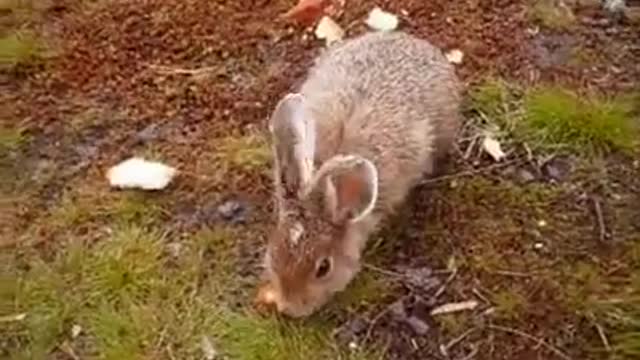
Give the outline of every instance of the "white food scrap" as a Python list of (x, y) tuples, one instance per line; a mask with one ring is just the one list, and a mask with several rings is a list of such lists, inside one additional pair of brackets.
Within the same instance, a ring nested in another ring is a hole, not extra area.
[(323, 16), (319, 22), (315, 30), (315, 36), (319, 39), (324, 39), (327, 45), (329, 45), (344, 38), (345, 32), (333, 19), (328, 16)]
[(499, 161), (503, 159), (506, 155), (501, 148), (501, 144), (490, 135), (486, 135), (483, 141), (483, 147), (484, 151), (488, 153), (495, 161)]
[(172, 167), (156, 162), (148, 161), (141, 158), (134, 157), (120, 163), (115, 166), (110, 168), (107, 173), (107, 177), (112, 187), (123, 188), (140, 188), (146, 190), (157, 190), (165, 188), (170, 182), (178, 171)]
[(457, 49), (453, 49), (445, 54), (446, 57), (449, 62), (455, 64), (461, 64), (463, 60), (464, 54), (461, 50)]
[(375, 30), (382, 31), (393, 31), (398, 27), (399, 21), (397, 16), (391, 13), (385, 11), (378, 7), (371, 10), (365, 22), (371, 28)]

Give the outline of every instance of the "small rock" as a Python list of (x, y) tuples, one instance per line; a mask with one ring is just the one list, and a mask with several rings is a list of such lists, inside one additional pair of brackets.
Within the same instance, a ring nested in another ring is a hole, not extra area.
[(204, 354), (205, 359), (210, 360), (214, 360), (217, 356), (217, 352), (208, 336), (202, 336), (201, 341), (201, 348)]
[(430, 326), (425, 322), (419, 318), (415, 316), (410, 316), (410, 317), (406, 319), (406, 322), (417, 335), (422, 335), (420, 336), (427, 334), (430, 329)]
[(247, 206), (240, 202), (235, 200), (229, 200), (218, 206), (217, 211), (223, 220), (233, 223), (242, 223), (246, 221), (246, 216), (248, 211)]
[(342, 325), (334, 331), (334, 335), (338, 343), (351, 347), (352, 343), (358, 345), (355, 341), (359, 335), (363, 334), (368, 328), (368, 322), (364, 319), (360, 317), (356, 317)]
[(430, 268), (426, 267), (411, 269), (406, 270), (405, 274), (409, 283), (414, 286), (419, 288), (424, 291), (428, 291), (440, 285), (441, 283), (440, 279), (432, 276), (433, 272)]
[(623, 12), (626, 7), (626, 1), (624, 0), (604, 0), (603, 4), (603, 8), (612, 14)]
[(353, 333), (353, 334), (358, 335), (362, 333), (367, 329), (368, 325), (367, 321), (360, 317), (357, 317), (348, 323), (349, 330)]
[(180, 243), (169, 243), (171, 244), (167, 244), (167, 250), (170, 255), (174, 258), (178, 258), (180, 256), (182, 248), (182, 244)]
[(406, 320), (407, 316), (406, 310), (402, 301), (400, 300), (399, 300), (389, 305), (389, 312), (394, 319), (399, 321), (403, 321)]
[(542, 172), (544, 176), (553, 181), (561, 182), (567, 179), (572, 170), (572, 166), (568, 159), (561, 157), (555, 157), (550, 160), (546, 162), (542, 165)]
[(520, 168), (521, 169), (518, 169), (516, 173), (518, 180), (524, 183), (528, 183), (532, 182), (537, 179), (536, 178), (534, 174), (530, 171), (529, 170)]
[(160, 134), (159, 127), (157, 124), (154, 123), (149, 125), (142, 130), (136, 134), (136, 139), (140, 142), (146, 142), (154, 140), (158, 138)]

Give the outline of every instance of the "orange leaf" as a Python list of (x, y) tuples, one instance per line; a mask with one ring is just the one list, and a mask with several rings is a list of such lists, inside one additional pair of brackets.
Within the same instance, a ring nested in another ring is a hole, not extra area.
[(293, 20), (309, 25), (313, 23), (325, 14), (325, 9), (331, 4), (331, 0), (300, 0), (297, 5), (292, 8), (284, 14), (283, 13), (283, 18)]

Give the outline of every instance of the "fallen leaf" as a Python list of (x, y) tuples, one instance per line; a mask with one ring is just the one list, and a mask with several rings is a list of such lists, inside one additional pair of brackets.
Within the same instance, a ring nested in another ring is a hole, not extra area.
[(463, 60), (464, 54), (461, 50), (457, 49), (454, 49), (446, 53), (446, 57), (449, 62), (455, 64), (461, 64)]
[(324, 39), (327, 45), (340, 40), (344, 37), (345, 32), (335, 21), (328, 16), (323, 16), (317, 26), (315, 30), (315, 34), (318, 39)]
[(208, 336), (203, 335), (201, 339), (201, 348), (204, 354), (206, 360), (213, 360), (217, 357), (217, 352)]
[(18, 314), (14, 314), (10, 315), (0, 316), (0, 323), (6, 322), (10, 322), (21, 321), (25, 319), (27, 315), (26, 313), (20, 313)]
[(371, 28), (375, 30), (382, 31), (391, 31), (396, 29), (398, 25), (399, 21), (396, 15), (390, 13), (385, 11), (378, 7), (371, 10), (366, 20), (366, 24)]
[(461, 311), (474, 309), (478, 305), (477, 301), (472, 300), (468, 301), (454, 303), (450, 303), (444, 304), (435, 308), (431, 310), (430, 314), (432, 315), (444, 314)]
[(157, 190), (165, 188), (177, 173), (176, 169), (158, 162), (147, 161), (141, 158), (134, 157), (122, 162), (108, 170), (107, 177), (112, 187), (125, 188), (140, 188), (146, 190)]
[(331, 0), (300, 0), (298, 4), (282, 15), (283, 18), (296, 21), (308, 25), (312, 24), (318, 19), (325, 14), (326, 8), (331, 5)]
[(506, 155), (502, 150), (499, 142), (489, 135), (486, 135), (483, 141), (483, 148), (495, 161), (499, 161), (503, 159)]
[(72, 338), (77, 338), (80, 334), (82, 332), (82, 328), (80, 325), (76, 324), (74, 324), (71, 329), (71, 334)]

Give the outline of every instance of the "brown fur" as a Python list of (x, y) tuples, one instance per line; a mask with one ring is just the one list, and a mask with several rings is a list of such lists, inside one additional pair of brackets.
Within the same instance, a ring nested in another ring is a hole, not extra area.
[[(265, 266), (265, 274), (276, 294), (278, 310), (293, 316), (306, 316), (324, 304), (335, 292), (343, 290), (358, 271), (361, 252), (369, 235), (376, 230), (378, 222), (397, 208), (405, 199), (409, 191), (424, 175), (433, 173), (435, 160), (449, 151), (460, 125), (460, 85), (452, 67), (440, 51), (425, 41), (400, 32), (388, 33), (368, 33), (337, 44), (319, 57), (299, 91), (305, 111), (305, 116), (313, 120), (316, 137), (313, 161), (316, 170), (336, 155), (356, 155), (374, 165), (377, 170), (377, 198), (373, 211), (357, 223), (349, 222), (350, 216), (343, 216), (330, 206), (334, 201), (339, 210), (362, 211), (360, 205), (372, 197), (371, 174), (354, 168), (345, 174), (334, 173), (307, 197), (299, 197), (283, 189), (289, 186), (299, 189), (301, 175), (294, 179), (283, 179), (282, 173), (300, 175), (300, 169), (291, 163), (281, 149), (276, 164), (276, 193), (279, 215), (278, 224), (269, 241)], [(332, 260), (331, 273), (325, 278), (317, 279), (318, 263), (324, 257)], [(293, 148), (293, 138), (282, 131), (274, 135), (280, 149)], [(298, 241), (292, 241), (290, 229), (297, 223), (304, 230)], [(294, 111), (275, 113), (272, 122), (277, 123), (284, 116), (294, 117)], [(336, 187), (334, 192), (329, 191), (329, 181)]]

